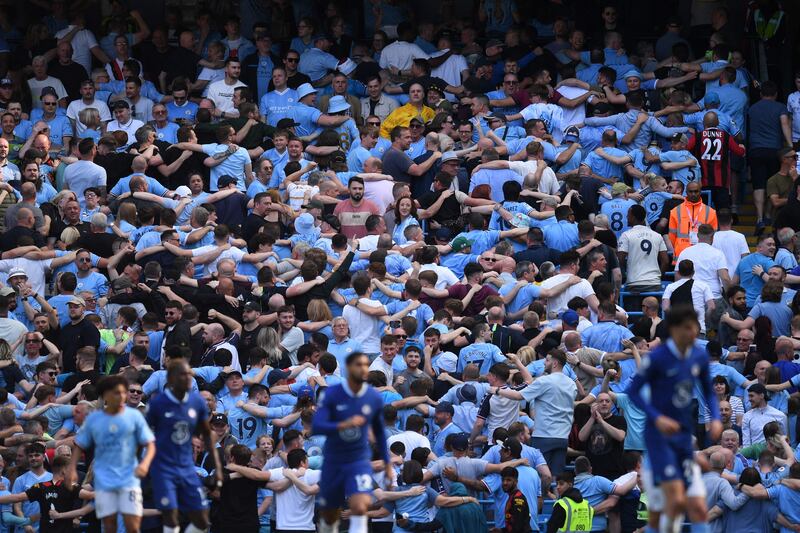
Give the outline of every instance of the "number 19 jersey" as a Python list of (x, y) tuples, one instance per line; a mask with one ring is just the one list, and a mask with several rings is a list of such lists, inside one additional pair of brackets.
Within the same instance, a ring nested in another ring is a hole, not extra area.
[(658, 253), (666, 250), (666, 245), (661, 235), (645, 226), (638, 225), (623, 233), (618, 240), (618, 251), (627, 253), (627, 285), (641, 286), (646, 285), (661, 285), (661, 272), (658, 260)]

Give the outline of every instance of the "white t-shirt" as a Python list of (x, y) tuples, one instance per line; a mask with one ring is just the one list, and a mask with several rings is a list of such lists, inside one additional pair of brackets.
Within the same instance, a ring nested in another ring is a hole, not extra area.
[[(224, 259), (231, 259), (235, 261), (237, 265), (241, 262), (246, 253), (245, 251), (234, 247), (228, 249), (221, 252), (217, 258), (206, 265), (207, 271), (210, 274), (216, 273), (218, 262)], [(218, 248), (216, 244), (211, 244), (192, 249), (193, 257), (198, 257), (210, 253)]]
[(126, 124), (122, 124), (116, 119), (109, 121), (107, 128), (107, 132), (122, 131), (126, 132), (127, 136), (127, 144), (130, 145), (135, 141), (135, 132), (145, 124), (143, 122), (132, 117), (131, 120)]
[[(705, 333), (706, 329), (705, 322), (705, 316), (706, 302), (713, 300), (713, 296), (708, 285), (699, 280), (695, 279), (691, 291), (693, 306), (698, 315), (700, 325), (701, 333)], [(673, 292), (689, 280), (689, 278), (684, 278), (668, 285), (665, 289), (662, 300), (669, 300)]]
[(374, 234), (369, 234), (359, 239), (358, 248), (359, 252), (371, 252), (377, 250), (377, 245), (380, 235)]
[[(568, 108), (561, 106), (562, 110), (562, 125), (565, 128), (571, 125), (582, 124), (586, 116), (585, 103), (572, 108)], [(564, 98), (573, 99), (582, 96), (588, 91), (582, 88), (567, 86), (558, 87), (558, 91)]]
[(751, 253), (744, 235), (734, 230), (721, 230), (714, 233), (712, 246), (720, 251), (724, 254), (729, 274), (735, 273), (742, 256)]
[[(303, 493), (293, 483), (287, 490), (274, 493), (276, 512), (276, 525), (279, 530), (292, 530), (311, 531), (315, 529), (314, 518), (315, 496)], [(299, 478), (307, 484), (312, 485), (319, 483), (322, 471), (309, 469)], [(284, 479), (283, 468), (269, 469), (271, 476), (269, 481), (279, 481)]]
[(57, 78), (49, 76), (45, 80), (39, 81), (35, 77), (27, 80), (27, 83), (30, 89), (33, 108), (42, 108), (42, 105), (40, 97), (42, 89), (49, 86), (56, 90), (58, 101), (68, 96), (66, 91), (61, 81)]
[[(551, 298), (547, 298), (547, 310), (549, 319), (553, 314), (557, 315), (568, 309), (567, 305), (570, 300), (577, 296), (585, 299), (590, 296), (595, 294), (590, 283), (585, 279), (580, 282), (570, 287), (559, 295)], [(550, 289), (566, 281), (572, 274), (558, 274), (542, 282), (540, 287), (544, 289)]]
[(246, 84), (238, 80), (232, 85), (227, 84), (225, 80), (223, 79), (208, 84), (206, 97), (213, 101), (218, 109), (224, 112), (229, 112), (234, 111), (233, 99), (234, 91), (237, 87), (246, 87)]
[[(46, 273), (50, 268), (52, 259), (40, 260), (33, 260), (25, 258), (8, 259), (0, 260), (0, 272), (8, 273), (11, 268), (18, 267), (24, 269), (28, 277), (28, 282), (31, 286), (33, 292), (44, 295), (46, 286)], [(8, 337), (0, 334), (0, 338), (10, 340), (12, 344), (18, 337)], [(20, 351), (24, 346), (20, 345)]]
[(79, 119), (80, 112), (87, 108), (95, 108), (99, 113), (101, 122), (108, 122), (112, 120), (112, 117), (109, 109), (106, 103), (96, 99), (91, 104), (87, 104), (81, 99), (71, 101), (67, 108), (66, 113), (68, 118), (75, 121), (76, 136), (80, 137), (86, 131), (86, 127)]
[[(73, 50), (72, 60), (84, 67), (88, 76), (90, 74), (92, 65), (92, 56), (91, 49), (98, 46), (96, 39), (91, 31), (84, 29), (76, 33), (72, 38), (71, 43)], [(66, 28), (56, 33), (55, 38), (60, 39), (69, 33), (75, 26), (71, 25)]]
[(381, 212), (385, 212), (388, 207), (394, 200), (392, 192), (394, 181), (386, 180), (381, 180), (379, 181), (366, 181), (365, 184), (364, 198), (369, 200), (376, 204)]
[(618, 243), (618, 251), (627, 253), (627, 284), (639, 286), (660, 284), (661, 272), (658, 260), (658, 253), (666, 250), (666, 245), (661, 235), (642, 225), (638, 225), (621, 234)]
[(718, 272), (718, 270), (727, 269), (727, 264), (725, 256), (721, 251), (706, 243), (698, 243), (683, 250), (676, 261), (676, 272), (680, 262), (686, 259), (693, 261), (695, 272), (694, 279), (701, 281), (708, 285), (714, 298), (716, 299), (722, 297), (722, 288)]
[(308, 185), (308, 183), (300, 182), (292, 182), (287, 185), (288, 201), (289, 205), (295, 210), (300, 210), (302, 206), (305, 202), (306, 192), (309, 192), (309, 199), (319, 193), (319, 187)]
[[(438, 77), (444, 80), (450, 85), (456, 87), (462, 85), (462, 78), (461, 73), (469, 68), (466, 60), (463, 55), (453, 54), (445, 60), (445, 62), (431, 71), (432, 77)], [(445, 49), (434, 54), (430, 57), (437, 57), (449, 51)], [(449, 93), (445, 93), (447, 100), (455, 101), (455, 96)]]
[[(380, 344), (381, 330), (383, 323), (379, 318), (368, 315), (362, 312), (355, 307), (346, 304), (341, 315), (347, 320), (351, 334), (351, 338), (360, 344), (364, 352), (370, 354), (380, 352)], [(382, 307), (385, 313), (389, 314), (385, 307), (378, 301), (366, 298), (359, 298), (360, 303), (373, 307)]]
[(369, 367), (369, 371), (379, 371), (383, 373), (386, 377), (388, 386), (389, 385), (390, 387), (393, 383), (393, 368), (391, 363), (387, 363), (379, 356), (371, 363)]
[(387, 447), (389, 447), (395, 442), (402, 442), (405, 447), (405, 460), (410, 460), (412, 452), (417, 448), (423, 447), (426, 448), (431, 449), (431, 445), (429, 439), (419, 433), (411, 431), (405, 431), (387, 438)]
[[(449, 268), (433, 264), (426, 265), (422, 265), (419, 272), (430, 270), (436, 272), (438, 277), (435, 286), (436, 290), (442, 290), (459, 283), (459, 279)], [(407, 269), (407, 271), (410, 275), (413, 269)]]
[(414, 59), (428, 59), (431, 57), (423, 51), (418, 45), (404, 41), (397, 41), (383, 48), (378, 65), (382, 68), (386, 69), (393, 66), (401, 70), (406, 70), (410, 69)]
[[(542, 173), (538, 189), (539, 192), (552, 195), (558, 195), (560, 191), (560, 187), (556, 176), (553, 170), (548, 166)], [(509, 169), (521, 175), (524, 179), (528, 174), (535, 173), (537, 169), (537, 161), (509, 161)]]

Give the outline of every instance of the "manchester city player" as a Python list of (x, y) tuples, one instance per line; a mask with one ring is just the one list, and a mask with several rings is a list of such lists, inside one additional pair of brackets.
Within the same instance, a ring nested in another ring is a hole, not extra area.
[(198, 434), (204, 441), (206, 450), (212, 450), (212, 459), (218, 487), (223, 481), (216, 447), (212, 441), (207, 404), (200, 394), (191, 390), (193, 376), (187, 362), (181, 359), (171, 362), (167, 369), (167, 387), (164, 393), (156, 396), (150, 403), (146, 418), (155, 433), (157, 452), (151, 468), (154, 500), (157, 508), (162, 511), (163, 533), (176, 533), (180, 531), (178, 517), (179, 509), (187, 514), (191, 523), (185, 533), (201, 533), (207, 530), (209, 525), (208, 505), (201, 482), (194, 465), (191, 441), (193, 435)]
[[(694, 425), (693, 411), (691, 407), (695, 382), (698, 381), (711, 412), (710, 440), (716, 442), (722, 430), (718, 405), (712, 386), (708, 367), (709, 359), (706, 351), (695, 344), (699, 331), (699, 321), (693, 307), (681, 305), (670, 309), (666, 318), (670, 338), (666, 343), (653, 350), (631, 382), (628, 392), (631, 400), (646, 413), (645, 439), (654, 483), (663, 495), (667, 524), (666, 532), (680, 531), (684, 513), (688, 513), (693, 533), (704, 533), (708, 531), (704, 484), (700, 476), (700, 470), (694, 459), (692, 436)], [(646, 384), (650, 388), (649, 400), (643, 399), (642, 390)], [(647, 532), (655, 533), (657, 524), (651, 522)]]
[(346, 357), (347, 381), (330, 387), (320, 396), (312, 427), (313, 433), (327, 436), (323, 450), (324, 461), (321, 474), (319, 500), (322, 508), (319, 533), (329, 533), (338, 531), (340, 512), (347, 499), (351, 513), (349, 533), (367, 533), (367, 514), (373, 487), (371, 462), (372, 454), (368, 439), (369, 427), (375, 436), (379, 457), (385, 461), (386, 477), (391, 478), (392, 468), (388, 460), (382, 413), (383, 404), (380, 394), (365, 382), (369, 371), (369, 360), (366, 354), (355, 352)]
[[(72, 460), (64, 481), (69, 487), (77, 481), (76, 467), (84, 451), (94, 449), (94, 479), (96, 515), (102, 521), (103, 531), (117, 531), (117, 514), (122, 514), (125, 530), (129, 533), (139, 532), (143, 512), (140, 479), (146, 476), (156, 451), (153, 435), (140, 411), (126, 406), (128, 381), (120, 375), (102, 377), (97, 383), (97, 391), (104, 404), (103, 409), (90, 413), (76, 436), (73, 447)], [(138, 447), (145, 447), (144, 457), (139, 461)]]

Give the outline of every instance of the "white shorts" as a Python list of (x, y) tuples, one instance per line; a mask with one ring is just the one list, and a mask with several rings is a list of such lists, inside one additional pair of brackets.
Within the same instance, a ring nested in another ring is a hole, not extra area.
[[(641, 477), (648, 500), (648, 510), (655, 512), (663, 512), (665, 503), (665, 497), (662, 490), (659, 486), (654, 486), (652, 472), (646, 465), (641, 470)], [(704, 498), (706, 494), (705, 485), (702, 479), (702, 473), (699, 466), (695, 463), (692, 468), (692, 482), (686, 492), (686, 497), (695, 497)]]
[(142, 492), (140, 487), (126, 488), (109, 491), (99, 490), (95, 491), (95, 508), (96, 514), (99, 519), (119, 513), (126, 515), (139, 516), (143, 516)]

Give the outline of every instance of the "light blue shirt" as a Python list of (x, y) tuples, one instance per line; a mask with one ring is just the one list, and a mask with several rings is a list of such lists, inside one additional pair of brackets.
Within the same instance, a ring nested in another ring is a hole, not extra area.
[[(630, 150), (647, 146), (654, 135), (666, 138), (670, 137), (676, 133), (686, 133), (689, 129), (685, 127), (677, 127), (673, 128), (667, 127), (651, 116), (647, 121), (643, 123), (638, 133), (634, 139), (626, 148)], [(632, 128), (638, 118), (639, 110), (631, 109), (626, 112), (606, 117), (586, 117), (585, 124), (589, 126), (614, 126), (619, 130), (626, 132)]]
[(578, 230), (577, 225), (566, 220), (561, 220), (554, 224), (550, 224), (543, 228), (544, 238), (546, 246), (562, 252), (567, 251), (575, 247), (579, 244)]
[[(292, 106), (296, 105), (297, 101), (297, 91), (288, 87), (282, 92), (275, 90), (268, 92), (260, 99), (259, 110), (262, 116), (266, 117), (268, 125), (277, 126), (277, 123)], [(274, 159), (272, 163), (277, 163)]]
[[(596, 506), (613, 493), (615, 486), (612, 481), (604, 477), (584, 473), (576, 476), (574, 482), (574, 487), (580, 491), (584, 499), (586, 499), (591, 506)], [(604, 531), (607, 526), (607, 518), (605, 513), (600, 514), (595, 513), (592, 523), (592, 527), (591, 531)]]
[(309, 76), (312, 82), (314, 82), (324, 77), (328, 72), (336, 69), (339, 63), (335, 56), (317, 48), (310, 48), (300, 56), (300, 60), (298, 66), (298, 71)]
[[(250, 157), (246, 149), (242, 147), (238, 147), (236, 151), (223, 160), (220, 164), (211, 169), (210, 180), (210, 190), (214, 192), (218, 191), (218, 181), (221, 176), (228, 175), (237, 178), (237, 188), (241, 191), (246, 191), (245, 166), (251, 164)], [(202, 145), (203, 152), (207, 155), (212, 156), (228, 149), (227, 145), (213, 143)]]
[(75, 438), (76, 444), (85, 450), (94, 449), (94, 457), (95, 489), (108, 491), (121, 489), (136, 488), (140, 486), (140, 480), (134, 474), (134, 470), (138, 464), (137, 448), (155, 440), (154, 436), (141, 413), (135, 409), (125, 407), (121, 413), (110, 415), (102, 411), (95, 411), (89, 415)]
[(461, 373), (468, 364), (478, 364), (481, 375), (486, 375), (491, 367), (496, 363), (503, 362), (507, 359), (496, 345), (483, 342), (468, 345), (462, 348), (458, 356), (457, 371)]
[(698, 181), (701, 177), (701, 169), (695, 157), (688, 150), (680, 150), (676, 151), (669, 151), (661, 152), (659, 157), (661, 163), (687, 162), (691, 159), (695, 159), (695, 165), (688, 167), (670, 171), (671, 178), (679, 180), (686, 187), (690, 181)]
[(537, 422), (532, 436), (546, 438), (567, 439), (572, 426), (573, 414), (573, 406), (577, 393), (576, 383), (562, 372), (555, 372), (539, 378), (524, 388), (520, 390), (524, 400), (533, 404), (537, 417)]

